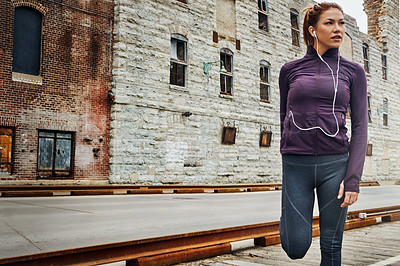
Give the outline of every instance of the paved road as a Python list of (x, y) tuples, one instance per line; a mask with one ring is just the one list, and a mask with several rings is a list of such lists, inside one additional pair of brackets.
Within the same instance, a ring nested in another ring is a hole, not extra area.
[[(280, 190), (269, 192), (260, 192), (225, 194), (185, 194), (100, 196), (62, 197), (24, 198), (0, 198), (0, 257), (8, 257), (54, 250), (123, 241), (167, 235), (272, 221), (278, 220), (280, 211)], [(359, 200), (350, 210), (396, 205), (400, 205), (400, 186), (384, 186), (380, 187), (368, 187), (362, 188)]]

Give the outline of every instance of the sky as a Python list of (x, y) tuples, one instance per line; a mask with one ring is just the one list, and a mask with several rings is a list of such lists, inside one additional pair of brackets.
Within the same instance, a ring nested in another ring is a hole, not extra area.
[(364, 11), (363, 10), (363, 5), (362, 7), (363, 0), (333, 0), (327, 2), (335, 2), (339, 4), (343, 9), (345, 13), (353, 17), (357, 20), (357, 25), (358, 25), (361, 32), (367, 33), (367, 17)]

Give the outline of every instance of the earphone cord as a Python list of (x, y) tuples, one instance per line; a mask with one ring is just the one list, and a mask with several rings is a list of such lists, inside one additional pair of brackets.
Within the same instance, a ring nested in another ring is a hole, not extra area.
[(289, 110), (289, 118), (291, 115), (293, 123), (299, 130), (306, 131), (316, 129), (320, 129), (326, 136), (331, 137), (335, 137), (339, 132), (339, 125), (338, 120), (335, 114), (335, 105), (338, 86), (339, 73), (340, 63), (340, 56), (338, 53), (338, 58), (336, 75), (336, 79), (335, 81), (334, 73), (332, 69), (329, 65), (322, 57), (318, 52), (318, 39), (316, 35), (315, 36), (317, 40), (317, 53), (322, 62), (324, 62), (327, 66), (331, 72), (332, 77), (333, 81), (334, 90), (334, 94), (332, 106), (332, 115), (334, 116), (336, 123), (337, 129), (335, 133), (336, 134), (330, 134), (323, 129), (322, 127), (318, 126), (316, 126), (308, 128), (302, 128), (297, 125), (295, 121), (293, 112)]

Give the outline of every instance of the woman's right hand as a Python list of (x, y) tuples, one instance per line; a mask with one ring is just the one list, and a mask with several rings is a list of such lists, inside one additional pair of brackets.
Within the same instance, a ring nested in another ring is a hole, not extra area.
[(350, 206), (355, 203), (358, 199), (358, 192), (353, 192), (349, 191), (345, 192), (344, 189), (344, 181), (342, 181), (340, 185), (338, 196), (337, 198), (340, 199), (344, 196), (342, 195), (345, 194), (345, 197), (343, 202), (341, 205), (341, 207), (346, 207)]

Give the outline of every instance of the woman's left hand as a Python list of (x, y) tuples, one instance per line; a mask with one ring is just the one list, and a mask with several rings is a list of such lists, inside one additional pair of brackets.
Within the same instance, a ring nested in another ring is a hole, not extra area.
[(354, 203), (358, 200), (358, 192), (352, 192), (350, 191), (344, 192), (344, 182), (342, 181), (340, 185), (339, 193), (337, 198), (340, 199), (344, 196), (342, 195), (345, 194), (345, 197), (343, 202), (341, 205), (341, 207), (346, 207), (351, 205)]

